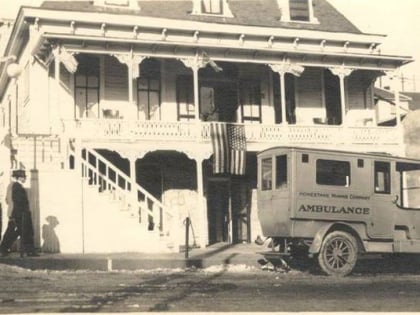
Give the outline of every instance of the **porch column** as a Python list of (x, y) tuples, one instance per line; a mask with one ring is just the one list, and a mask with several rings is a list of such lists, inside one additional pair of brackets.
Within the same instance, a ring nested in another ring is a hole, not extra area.
[(286, 98), (285, 77), (286, 73), (289, 73), (295, 76), (300, 77), (305, 68), (297, 64), (292, 63), (284, 59), (283, 62), (279, 64), (268, 64), (272, 71), (278, 73), (280, 77), (280, 84), (281, 104), (281, 108), (282, 124), (288, 125), (287, 118)]
[(133, 153), (132, 153), (128, 155), (129, 162), (130, 182), (131, 189), (131, 193), (132, 207), (135, 207), (138, 200), (137, 190), (136, 188), (137, 184), (136, 177), (136, 167), (137, 155)]
[(387, 74), (389, 78), (392, 83), (392, 87), (394, 91), (395, 112), (396, 122), (396, 126), (399, 126), (401, 122), (401, 113), (400, 92), (400, 85), (399, 81), (400, 75), (399, 70), (395, 70), (395, 71), (390, 72)]
[(207, 209), (206, 200), (204, 196), (204, 189), (203, 166), (203, 162), (206, 157), (202, 154), (195, 154), (196, 169), (197, 187), (197, 207), (199, 211), (201, 219), (200, 226), (201, 231), (199, 241), (199, 246), (204, 249), (208, 243), (208, 228)]
[(199, 80), (198, 73), (200, 69), (206, 67), (210, 60), (209, 58), (205, 58), (202, 56), (200, 56), (197, 51), (196, 56), (192, 58), (180, 59), (186, 67), (191, 68), (193, 72), (194, 97), (194, 101), (195, 119), (196, 121), (200, 121), (199, 98)]
[(345, 78), (351, 74), (353, 70), (354, 69), (346, 68), (343, 66), (339, 67), (335, 67), (329, 68), (333, 75), (335, 75), (339, 77), (340, 90), (341, 113), (342, 119), (342, 125), (346, 125), (346, 105), (345, 84)]
[[(126, 65), (128, 70), (128, 100), (130, 104), (134, 105), (134, 80), (140, 76), (139, 66), (141, 63), (148, 56), (139, 55), (135, 55), (132, 48), (127, 54), (114, 54), (113, 56), (117, 58), (119, 62)], [(139, 118), (138, 115), (138, 109), (137, 112), (137, 118)]]
[(74, 53), (69, 53), (65, 48), (60, 45), (56, 45), (52, 52), (54, 56), (54, 79), (55, 97), (55, 101), (50, 109), (50, 114), (52, 114), (52, 118), (54, 121), (49, 125), (53, 128), (58, 130), (58, 120), (62, 119), (61, 111), (60, 92), (61, 94), (60, 79), (60, 67), (62, 63), (69, 73), (73, 74), (77, 71), (78, 63), (74, 56)]
[(60, 113), (59, 115), (60, 109), (59, 111), (60, 101), (60, 52), (61, 48), (58, 44), (53, 50), (54, 60), (54, 87), (55, 91), (54, 100), (52, 107), (50, 104), (50, 116), (52, 119), (50, 123), (51, 132), (55, 132), (58, 128), (58, 124), (57, 119), (58, 121)]

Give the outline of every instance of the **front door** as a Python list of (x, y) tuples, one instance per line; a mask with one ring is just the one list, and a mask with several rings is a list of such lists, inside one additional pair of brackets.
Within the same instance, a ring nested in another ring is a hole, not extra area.
[(252, 190), (250, 188), (246, 179), (233, 179), (231, 187), (231, 196), (232, 218), (232, 239), (233, 243), (250, 242), (250, 225), (251, 197)]
[(207, 194), (207, 199), (209, 238), (209, 244), (213, 244), (219, 242), (225, 242), (229, 241), (229, 208), (230, 202), (229, 198), (230, 192), (230, 183), (228, 179), (220, 179), (214, 180), (210, 179), (208, 183)]
[(368, 226), (368, 233), (371, 238), (393, 238), (394, 222), (393, 214), (395, 207), (394, 203), (395, 197), (395, 192), (392, 191), (391, 181), (394, 180), (391, 176), (391, 163), (387, 161), (377, 161), (379, 160), (373, 162), (373, 183), (374, 185), (373, 190), (374, 192), (372, 198), (372, 222)]

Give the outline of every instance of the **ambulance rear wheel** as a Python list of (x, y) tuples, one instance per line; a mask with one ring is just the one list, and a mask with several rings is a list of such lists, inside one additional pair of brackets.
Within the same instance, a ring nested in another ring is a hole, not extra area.
[(341, 231), (335, 231), (330, 233), (324, 238), (318, 257), (318, 262), (323, 272), (324, 272), (328, 275), (339, 276), (344, 276), (349, 274), (353, 269), (357, 261), (358, 249), (356, 240), (351, 234)]

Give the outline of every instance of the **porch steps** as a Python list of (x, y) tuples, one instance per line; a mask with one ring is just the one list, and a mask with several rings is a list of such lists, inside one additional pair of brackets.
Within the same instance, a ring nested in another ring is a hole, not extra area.
[[(125, 252), (166, 252), (179, 251), (179, 246), (177, 240), (178, 233), (175, 215), (169, 212), (167, 208), (142, 187), (135, 183), (123, 172), (94, 150), (85, 149), (82, 155), (82, 173), (84, 189), (84, 227), (85, 251), (90, 253)], [(154, 223), (151, 227), (150, 220)]]
[(113, 198), (108, 191), (99, 192), (97, 186), (88, 184), (86, 179), (84, 189), (84, 248), (87, 253), (108, 253), (131, 252), (151, 252), (160, 253), (171, 252), (171, 248), (168, 247), (167, 240), (161, 236), (159, 231), (148, 231), (144, 224), (140, 224), (138, 215), (129, 209), (126, 208), (122, 202)]

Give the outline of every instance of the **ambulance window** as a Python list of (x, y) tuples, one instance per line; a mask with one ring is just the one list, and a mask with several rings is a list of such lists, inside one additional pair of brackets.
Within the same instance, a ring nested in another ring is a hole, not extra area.
[(316, 183), (320, 185), (344, 186), (346, 187), (350, 186), (350, 163), (346, 161), (329, 160), (319, 159), (316, 164)]
[(390, 194), (391, 190), (390, 177), (390, 163), (386, 162), (379, 162), (375, 161), (374, 166), (374, 173), (375, 171), (374, 177), (375, 193), (384, 194)]
[(276, 156), (276, 189), (282, 188), (286, 188), (287, 186), (287, 155)]
[(262, 182), (261, 184), (262, 190), (271, 190), (272, 188), (272, 158), (267, 158), (262, 160), (261, 171), (262, 172), (261, 177)]

